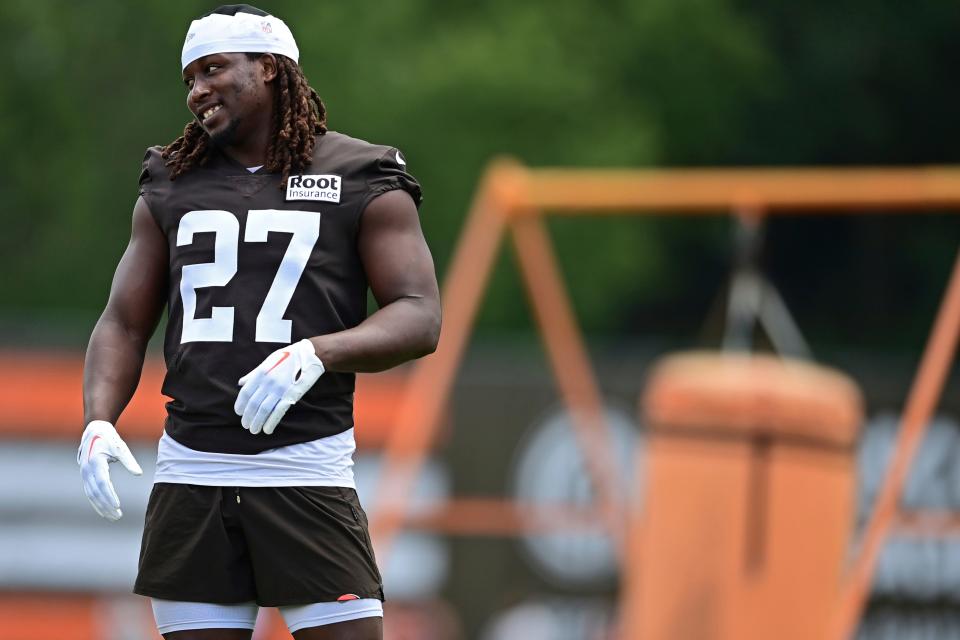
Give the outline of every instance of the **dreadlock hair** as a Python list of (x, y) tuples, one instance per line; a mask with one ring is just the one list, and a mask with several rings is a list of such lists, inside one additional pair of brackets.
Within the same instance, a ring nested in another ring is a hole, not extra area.
[[(274, 80), (274, 116), (273, 129), (267, 152), (265, 167), (270, 173), (281, 173), (280, 188), (284, 186), (289, 176), (307, 166), (312, 160), (316, 138), (327, 131), (326, 111), (325, 106), (316, 91), (310, 86), (299, 65), (288, 57), (276, 54), (277, 74)], [(183, 134), (162, 149), (162, 155), (171, 171), (169, 179), (173, 180), (195, 167), (204, 165), (210, 159), (211, 140), (200, 124), (195, 119), (185, 126)], [(248, 60), (255, 60), (264, 54), (257, 53), (246, 53)]]

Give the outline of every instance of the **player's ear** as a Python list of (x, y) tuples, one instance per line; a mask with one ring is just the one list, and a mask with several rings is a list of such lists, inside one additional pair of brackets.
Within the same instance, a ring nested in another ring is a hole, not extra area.
[(277, 77), (278, 64), (275, 55), (271, 53), (265, 53), (259, 57), (257, 61), (261, 68), (261, 71), (264, 82), (271, 82)]

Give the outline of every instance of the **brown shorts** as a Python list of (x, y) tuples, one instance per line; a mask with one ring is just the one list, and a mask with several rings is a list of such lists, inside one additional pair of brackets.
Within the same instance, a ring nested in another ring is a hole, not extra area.
[(167, 600), (228, 604), (254, 601), (261, 606), (283, 606), (335, 601), (346, 595), (384, 600), (382, 586), (367, 528), (367, 518), (353, 489), (337, 487), (215, 487), (157, 482), (152, 491), (148, 506), (134, 593)]

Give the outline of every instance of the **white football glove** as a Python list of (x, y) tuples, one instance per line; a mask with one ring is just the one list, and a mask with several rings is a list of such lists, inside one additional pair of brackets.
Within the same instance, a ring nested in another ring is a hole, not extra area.
[(271, 353), (258, 367), (238, 380), (241, 387), (234, 408), (237, 415), (241, 416), (241, 425), (254, 434), (260, 433), (271, 434), (288, 409), (308, 391), (324, 372), (324, 367), (309, 340), (305, 339)]
[(119, 500), (109, 476), (109, 463), (119, 461), (131, 473), (137, 476), (142, 475), (143, 471), (128, 448), (111, 423), (100, 420), (94, 420), (89, 423), (84, 431), (78, 451), (77, 461), (80, 466), (84, 492), (97, 513), (108, 520), (115, 521), (122, 517)]

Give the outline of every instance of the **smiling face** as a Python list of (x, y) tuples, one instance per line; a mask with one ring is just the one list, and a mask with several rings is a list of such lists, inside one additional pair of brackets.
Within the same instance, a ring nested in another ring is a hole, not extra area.
[(205, 56), (191, 62), (183, 71), (183, 79), (188, 89), (187, 105), (211, 140), (223, 148), (241, 147), (267, 139), (272, 121), (272, 82), (276, 76), (276, 60), (272, 54), (259, 55), (252, 60), (246, 53), (222, 53)]

